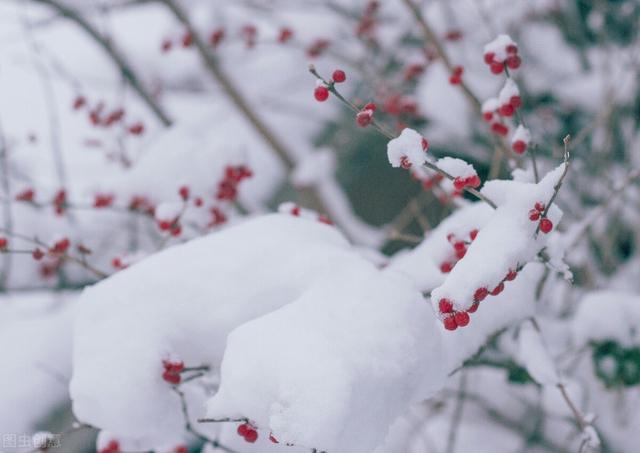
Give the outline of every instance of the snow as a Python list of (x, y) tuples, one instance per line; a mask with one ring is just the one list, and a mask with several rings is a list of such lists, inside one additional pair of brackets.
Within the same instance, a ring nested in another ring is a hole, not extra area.
[(503, 34), (499, 34), (495, 39), (484, 46), (484, 54), (491, 53), (495, 54), (495, 60), (502, 62), (506, 59), (508, 54), (506, 50), (508, 46), (516, 44), (509, 35)]
[[(560, 177), (564, 167), (561, 165), (543, 178), (538, 184), (520, 183), (514, 181), (494, 180), (487, 182), (481, 192), (497, 203), (498, 207), (490, 220), (480, 229), (476, 239), (469, 245), (466, 255), (453, 269), (442, 284), (433, 290), (431, 294), (432, 303), (437, 311), (439, 300), (445, 298), (451, 300), (456, 310), (467, 310), (474, 302), (474, 294), (478, 288), (486, 288), (491, 291), (499, 285), (510, 270), (515, 270), (520, 266), (535, 259), (537, 254), (546, 244), (548, 235), (536, 234), (537, 222), (529, 221), (528, 212), (538, 201), (545, 202), (551, 198), (554, 186)], [(562, 213), (556, 206), (549, 210), (548, 216), (556, 226)], [(487, 257), (491, 257), (491, 265), (487, 266)]]
[[(640, 324), (640, 294), (631, 292), (612, 290), (601, 290), (587, 293), (580, 302), (572, 323), (575, 340), (577, 344), (584, 345), (592, 341), (598, 341), (611, 339), (617, 341), (620, 345), (631, 347), (640, 345), (640, 332), (638, 328)], [(607, 317), (607, 322), (603, 322), (603, 316)]]
[(513, 144), (518, 141), (521, 141), (528, 145), (530, 143), (531, 139), (531, 135), (529, 130), (522, 125), (518, 125), (518, 126), (512, 136), (511, 140), (511, 144)]
[(534, 326), (531, 320), (522, 325), (519, 331), (519, 344), (518, 357), (526, 368), (530, 376), (538, 383), (542, 385), (555, 386), (560, 382), (556, 369), (540, 333)]
[(520, 96), (520, 92), (516, 83), (513, 79), (507, 78), (503, 87), (500, 91), (498, 97), (498, 101), (499, 105), (505, 105), (510, 104), (511, 100), (514, 96)]
[(387, 155), (389, 161), (393, 168), (401, 167), (403, 158), (406, 158), (412, 166), (419, 166), (425, 164), (427, 155), (422, 146), (423, 137), (419, 133), (412, 129), (408, 128), (404, 128), (399, 136), (389, 141), (387, 145)]
[(461, 159), (449, 157), (445, 157), (437, 160), (436, 165), (437, 167), (446, 172), (455, 178), (459, 178), (464, 179), (473, 176), (477, 175), (477, 174), (473, 166)]

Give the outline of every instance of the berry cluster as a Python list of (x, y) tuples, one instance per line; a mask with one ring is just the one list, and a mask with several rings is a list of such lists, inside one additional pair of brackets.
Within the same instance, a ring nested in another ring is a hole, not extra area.
[(595, 374), (604, 384), (608, 388), (617, 388), (630, 387), (640, 385), (640, 347), (626, 347), (612, 339), (592, 343), (592, 356)]
[(507, 66), (510, 70), (515, 70), (519, 68), (521, 64), (521, 60), (518, 54), (518, 46), (513, 42), (509, 36), (505, 35), (499, 35), (495, 40), (485, 46), (484, 53), (484, 61), (489, 67), (493, 74), (501, 74)]
[(498, 98), (498, 114), (503, 117), (510, 117), (514, 115), (517, 109), (521, 107), (522, 103), (519, 90), (515, 82), (509, 78), (506, 81), (504, 86), (499, 93)]
[(223, 180), (219, 182), (216, 197), (218, 200), (225, 201), (233, 201), (237, 198), (238, 186), (243, 180), (253, 176), (253, 172), (249, 168), (244, 165), (234, 166), (230, 165), (226, 167)]
[(327, 84), (320, 80), (316, 81), (318, 82), (314, 91), (314, 95), (315, 99), (319, 102), (323, 102), (327, 100), (329, 96), (330, 89), (334, 84), (338, 83), (342, 83), (346, 81), (346, 74), (342, 69), (337, 69), (332, 73), (332, 77)]
[(450, 84), (454, 85), (458, 85), (462, 83), (462, 76), (464, 69), (462, 66), (456, 66), (453, 68), (453, 72), (449, 79)]
[(244, 423), (239, 425), (237, 429), (237, 434), (244, 438), (246, 442), (251, 443), (255, 443), (258, 438), (258, 432), (256, 428), (248, 422)]
[(532, 222), (539, 222), (539, 230), (543, 233), (548, 234), (553, 228), (553, 224), (551, 220), (544, 216), (545, 208), (545, 204), (541, 202), (536, 202), (533, 209), (530, 210), (528, 214), (529, 218)]
[(454, 309), (454, 302), (447, 298), (441, 298), (438, 303), (438, 307), (443, 324), (445, 329), (453, 331), (460, 327), (466, 327), (470, 322), (470, 317), (469, 315), (476, 312), (481, 302), (490, 295), (495, 296), (499, 295), (505, 289), (505, 282), (515, 280), (518, 271), (510, 269), (507, 274), (499, 284), (491, 291), (485, 287), (480, 287), (474, 292), (473, 299), (473, 303), (468, 309), (461, 311)]
[[(100, 100), (93, 108), (89, 108), (87, 112), (88, 118), (92, 125), (98, 127), (109, 128), (125, 121), (126, 112), (123, 107), (119, 107), (108, 111), (104, 102)], [(145, 131), (145, 127), (143, 123), (138, 121), (125, 126), (125, 130), (130, 134), (136, 136), (142, 135)], [(85, 96), (79, 95), (74, 100), (72, 106), (74, 110), (79, 111), (88, 106), (88, 102)]]
[(97, 194), (94, 196), (93, 207), (98, 209), (101, 208), (105, 208), (110, 207), (113, 203), (115, 199), (114, 195), (110, 194)]
[(63, 215), (65, 212), (67, 207), (66, 192), (64, 189), (61, 189), (56, 192), (52, 201), (52, 202), (56, 215)]
[(524, 127), (523, 125), (519, 125), (512, 137), (511, 141), (511, 145), (514, 152), (518, 154), (522, 154), (526, 151), (529, 146), (531, 140), (531, 136), (529, 130)]
[(35, 198), (35, 190), (31, 188), (25, 188), (15, 196), (15, 200), (17, 201), (24, 202), (33, 202)]
[(466, 177), (456, 177), (453, 182), (454, 186), (456, 190), (461, 191), (466, 187), (470, 187), (475, 188), (480, 187), (481, 181), (478, 175), (474, 174)]
[(70, 241), (68, 238), (64, 237), (60, 239), (56, 240), (49, 250), (49, 253), (53, 255), (62, 255), (67, 252), (70, 246)]
[(478, 229), (473, 229), (468, 233), (469, 241), (462, 239), (456, 238), (455, 234), (451, 233), (446, 237), (453, 249), (453, 254), (452, 258), (440, 264), (440, 270), (444, 273), (450, 273), (459, 260), (463, 258), (467, 251), (467, 246), (474, 241), (478, 233)]
[(173, 385), (178, 385), (181, 381), (181, 377), (180, 373), (184, 370), (184, 363), (181, 361), (163, 360), (162, 364), (164, 368), (162, 375), (163, 380)]
[(120, 451), (120, 447), (119, 443), (115, 440), (111, 440), (102, 448), (98, 450), (98, 453), (119, 453)]

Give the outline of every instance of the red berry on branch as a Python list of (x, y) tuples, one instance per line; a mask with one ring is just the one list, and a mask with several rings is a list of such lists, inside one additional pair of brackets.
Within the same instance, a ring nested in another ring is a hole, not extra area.
[(15, 196), (16, 201), (31, 202), (34, 200), (35, 196), (35, 192), (32, 188), (27, 188)]
[(164, 380), (169, 383), (175, 385), (179, 384), (181, 380), (181, 378), (180, 374), (175, 373), (168, 371), (164, 371), (162, 375), (163, 380)]
[(536, 210), (539, 212), (544, 212), (545, 208), (545, 204), (541, 202), (536, 202), (534, 205), (535, 210)]
[(519, 68), (521, 64), (521, 58), (516, 55), (512, 55), (507, 58), (506, 63), (509, 68), (514, 70)]
[(467, 310), (467, 313), (475, 313), (477, 310), (479, 306), (479, 304), (478, 302), (474, 302)]
[(61, 254), (65, 253), (68, 249), (70, 245), (70, 240), (66, 237), (59, 240), (54, 243), (53, 247), (51, 247), (50, 252), (56, 254)]
[(522, 104), (522, 101), (520, 96), (519, 95), (515, 95), (510, 98), (509, 104), (515, 109), (519, 108)]
[(483, 287), (481, 287), (476, 290), (474, 294), (474, 302), (480, 302), (486, 298), (488, 294), (488, 292), (487, 288)]
[(283, 44), (289, 41), (293, 36), (293, 30), (290, 28), (286, 27), (282, 27), (280, 30), (278, 37), (278, 42)]
[(527, 147), (527, 145), (524, 141), (520, 140), (517, 140), (512, 144), (512, 148), (514, 152), (518, 154), (522, 154), (526, 151)]
[(193, 36), (191, 32), (190, 31), (186, 31), (183, 35), (181, 40), (182, 48), (186, 48), (190, 47), (193, 43)]
[(550, 232), (553, 228), (553, 223), (547, 218), (543, 218), (540, 222), (540, 223), (539, 227), (542, 232), (546, 234)]
[(209, 39), (209, 43), (212, 47), (216, 48), (222, 41), (223, 40), (225, 35), (225, 30), (222, 28), (220, 28), (215, 30), (210, 34)]
[(428, 141), (424, 138), (421, 139), (421, 144), (423, 151), (427, 151), (429, 146), (429, 145)]
[(412, 164), (408, 157), (406, 156), (402, 156), (400, 162), (401, 169), (402, 168), (407, 170), (411, 168)]
[(370, 110), (375, 112), (377, 108), (376, 104), (372, 102), (370, 102), (364, 105), (363, 110)]
[(490, 294), (493, 296), (496, 296), (501, 293), (504, 289), (504, 283), (502, 282), (492, 290)]
[(529, 211), (529, 219), (532, 221), (538, 221), (540, 217), (540, 212), (534, 209), (533, 209)]
[(181, 198), (186, 201), (187, 200), (188, 200), (190, 195), (190, 191), (188, 186), (181, 186), (178, 191)]
[(341, 83), (345, 81), (346, 79), (346, 75), (344, 71), (339, 69), (337, 69), (333, 72), (332, 77), (333, 81), (337, 83)]
[(514, 113), (514, 108), (509, 104), (505, 104), (500, 107), (498, 111), (501, 116), (507, 117), (511, 117)]
[(506, 46), (506, 49), (507, 53), (512, 55), (518, 53), (518, 49), (517, 45), (513, 44), (510, 44)]
[(329, 91), (326, 86), (320, 85), (315, 88), (314, 92), (314, 96), (317, 101), (322, 102), (326, 101), (328, 99), (329, 95)]
[(484, 62), (489, 65), (493, 63), (494, 61), (495, 55), (496, 54), (492, 52), (488, 52), (484, 54)]
[(469, 234), (471, 241), (474, 241), (477, 236), (477, 235), (479, 231), (476, 229), (472, 229)]
[(445, 317), (443, 320), (443, 324), (446, 330), (454, 331), (458, 327), (454, 316), (452, 315)]
[(7, 248), (8, 244), (8, 239), (4, 237), (0, 236), (0, 249), (4, 249)]
[(450, 273), (453, 268), (453, 264), (449, 262), (444, 262), (440, 265), (440, 269), (442, 273)]
[(453, 312), (453, 306), (452, 302), (448, 299), (444, 298), (440, 299), (440, 300), (438, 304), (439, 310), (442, 313), (449, 313)]
[(43, 251), (41, 249), (37, 248), (32, 251), (32, 256), (34, 260), (38, 261), (42, 259), (45, 255)]
[(74, 110), (78, 110), (84, 106), (85, 104), (86, 106), (86, 98), (83, 96), (77, 96), (74, 101), (73, 104), (73, 106)]
[(144, 133), (145, 127), (143, 123), (139, 122), (132, 124), (128, 129), (129, 133), (136, 136), (141, 135)]
[(495, 123), (491, 125), (491, 131), (499, 135), (505, 136), (507, 135), (509, 130), (507, 126), (501, 123)]
[(255, 443), (258, 437), (258, 432), (254, 429), (250, 428), (247, 432), (244, 437), (245, 441), (249, 443)]
[(454, 316), (455, 321), (456, 323), (459, 327), (463, 327), (469, 324), (470, 320), (470, 318), (467, 312), (456, 312)]
[(497, 75), (502, 73), (504, 69), (504, 67), (503, 63), (498, 62), (494, 62), (490, 64), (490, 69), (492, 73)]
[(244, 424), (240, 424), (237, 428), (237, 434), (243, 437), (245, 436), (250, 428), (248, 424), (246, 423), (242, 423)]
[(514, 281), (517, 276), (517, 271), (515, 270), (510, 269), (505, 277), (505, 280), (508, 281)]

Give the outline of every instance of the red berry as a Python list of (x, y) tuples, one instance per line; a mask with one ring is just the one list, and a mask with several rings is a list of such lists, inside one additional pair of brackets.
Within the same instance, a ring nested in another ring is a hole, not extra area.
[(518, 49), (517, 45), (513, 44), (509, 44), (506, 48), (507, 53), (510, 54), (516, 54), (518, 53)]
[(474, 175), (467, 178), (466, 179), (466, 185), (471, 186), (469, 187), (475, 188), (479, 187), (481, 183), (480, 178), (476, 175)]
[(238, 426), (237, 431), (238, 435), (242, 436), (242, 437), (246, 436), (246, 435), (250, 428), (248, 424), (247, 423), (243, 423)]
[(174, 453), (188, 453), (188, 449), (186, 446), (182, 445), (177, 447), (176, 447), (173, 452)]
[(514, 281), (517, 276), (517, 271), (515, 270), (510, 269), (507, 274), (505, 278), (506, 281)]
[(536, 202), (534, 205), (535, 210), (540, 211), (538, 212), (543, 212), (545, 209), (545, 204), (541, 202)]
[(182, 38), (181, 43), (183, 48), (187, 48), (191, 46), (193, 42), (193, 36), (191, 32), (187, 31), (188, 32), (185, 32)]
[(130, 134), (135, 135), (141, 135), (144, 133), (145, 127), (143, 123), (139, 122), (129, 126), (128, 130)]
[(33, 259), (37, 261), (41, 260), (44, 256), (45, 255), (43, 251), (41, 249), (37, 248), (32, 251), (32, 255)]
[(429, 146), (429, 145), (428, 141), (424, 138), (421, 139), (421, 143), (423, 150), (423, 151), (427, 151)]
[(184, 369), (184, 363), (181, 361), (175, 361), (163, 360), (163, 366), (165, 370), (175, 374), (182, 372)]
[(334, 225), (333, 221), (331, 219), (324, 215), (319, 215), (318, 217), (318, 221), (325, 224), (330, 225)]
[(454, 331), (458, 327), (454, 316), (448, 316), (443, 319), (443, 323), (446, 330)]
[(180, 383), (181, 379), (181, 378), (180, 374), (175, 373), (168, 370), (163, 372), (162, 377), (165, 381), (171, 384), (176, 385)]
[(61, 254), (65, 253), (69, 247), (70, 246), (70, 242), (68, 238), (63, 238), (54, 243), (53, 247), (50, 250), (52, 253)]
[(161, 231), (165, 231), (170, 230), (173, 222), (171, 221), (163, 220), (158, 222), (158, 227)]
[(368, 102), (370, 103), (365, 104), (363, 108), (363, 110), (370, 110), (375, 112), (377, 108), (376, 104), (372, 102)]
[(472, 229), (469, 234), (471, 241), (475, 240), (476, 236), (477, 238), (478, 230), (476, 229)]
[(520, 96), (518, 95), (513, 95), (508, 103), (515, 109), (519, 108), (522, 104), (522, 101)]
[(182, 199), (186, 201), (189, 197), (190, 193), (189, 187), (187, 186), (181, 186), (179, 189), (179, 194)]
[(509, 130), (507, 126), (501, 123), (495, 123), (491, 125), (491, 131), (499, 135), (505, 136), (507, 135)]
[(540, 223), (539, 227), (542, 232), (546, 234), (550, 232), (553, 228), (553, 223), (547, 218), (543, 218), (540, 222)]
[(346, 75), (344, 71), (339, 69), (337, 69), (333, 72), (332, 77), (333, 81), (337, 83), (341, 83), (345, 81), (346, 79)]
[(85, 105), (86, 105), (86, 98), (83, 96), (77, 96), (74, 101), (73, 103), (73, 107), (75, 110), (79, 110), (81, 108)]
[(450, 84), (454, 85), (458, 85), (462, 83), (461, 77), (456, 75), (452, 75), (449, 79)]
[(503, 63), (498, 62), (494, 62), (490, 64), (490, 69), (492, 73), (497, 75), (502, 73), (504, 69), (504, 67)]
[(483, 287), (481, 287), (476, 290), (474, 294), (474, 302), (480, 302), (486, 298), (488, 294), (488, 292), (487, 288)]
[(212, 47), (216, 47), (221, 43), (224, 38), (225, 34), (225, 30), (222, 28), (218, 28), (220, 29), (215, 30), (210, 34), (209, 39), (209, 43)]
[(369, 109), (366, 109), (361, 111), (356, 114), (356, 123), (361, 127), (365, 127), (369, 125), (372, 121), (373, 119), (373, 111)]
[(479, 304), (478, 302), (474, 302), (467, 310), (467, 313), (475, 313), (477, 310), (479, 306)]
[(521, 64), (521, 58), (516, 55), (512, 55), (507, 58), (506, 63), (509, 68), (514, 70), (519, 68)]
[(462, 190), (466, 185), (466, 180), (462, 178), (458, 177), (456, 177), (453, 182), (454, 186), (457, 190)]
[(483, 118), (486, 122), (490, 122), (493, 118), (493, 112), (487, 111), (489, 112), (483, 112)]
[(523, 154), (526, 150), (527, 149), (527, 145), (524, 141), (520, 140), (516, 140), (512, 145), (512, 150), (518, 154)]
[(328, 99), (329, 95), (329, 91), (326, 86), (320, 85), (315, 88), (314, 92), (314, 96), (317, 101), (322, 102), (326, 101)]
[(529, 211), (529, 218), (531, 221), (535, 221), (539, 220), (540, 216), (540, 212), (534, 209), (533, 209)]
[(8, 245), (8, 239), (0, 236), (0, 249), (3, 249), (7, 247)]
[(504, 283), (502, 282), (492, 290), (490, 294), (494, 296), (496, 296), (501, 293), (504, 289)]
[(444, 298), (440, 300), (438, 304), (439, 310), (442, 313), (449, 313), (453, 312), (453, 305), (451, 301), (448, 299)]
[(28, 188), (17, 194), (15, 198), (17, 200), (15, 201), (31, 202), (34, 200), (35, 196), (35, 192), (32, 188)]
[(495, 53), (491, 52), (488, 52), (484, 54), (484, 62), (489, 65), (493, 63), (495, 57)]
[(509, 104), (504, 104), (506, 105), (502, 105), (499, 109), (498, 112), (501, 116), (508, 117), (512, 116), (514, 113), (514, 108)]
[(406, 156), (402, 156), (400, 162), (401, 168), (406, 169), (410, 169), (412, 165), (412, 164), (408, 157)]
[(258, 437), (258, 433), (255, 429), (249, 428), (247, 432), (244, 437), (245, 441), (246, 441), (250, 443), (255, 443)]
[(453, 264), (449, 262), (444, 262), (440, 265), (440, 269), (442, 273), (450, 273), (453, 268)]
[(458, 259), (463, 259), (466, 254), (467, 250), (465, 247), (464, 249), (456, 250), (455, 254)]
[(285, 43), (290, 40), (293, 36), (293, 30), (287, 27), (282, 27), (279, 33), (278, 40), (279, 43)]
[(456, 323), (459, 327), (463, 327), (469, 324), (470, 318), (467, 312), (456, 312), (454, 316), (454, 317)]

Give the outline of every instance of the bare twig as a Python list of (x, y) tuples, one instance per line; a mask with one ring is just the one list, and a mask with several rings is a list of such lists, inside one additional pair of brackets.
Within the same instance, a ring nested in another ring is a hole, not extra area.
[(72, 21), (88, 34), (108, 55), (117, 66), (123, 76), (144, 102), (164, 126), (169, 126), (173, 123), (161, 106), (157, 102), (144, 86), (138, 78), (132, 67), (126, 60), (124, 56), (116, 49), (111, 41), (100, 33), (94, 26), (74, 9), (56, 0), (32, 0), (30, 1), (48, 6), (55, 10), (60, 15)]

